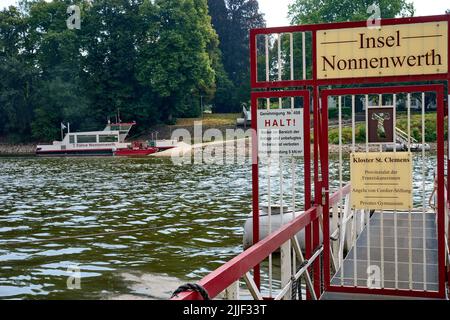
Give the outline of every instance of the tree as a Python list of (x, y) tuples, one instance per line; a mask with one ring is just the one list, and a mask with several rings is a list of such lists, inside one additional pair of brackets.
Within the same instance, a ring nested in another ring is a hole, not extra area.
[[(223, 55), (221, 49), (218, 49), (213, 62), (214, 69), (216, 73), (216, 93), (212, 103), (214, 112), (230, 112), (238, 109), (239, 105), (239, 101), (237, 100), (236, 89), (235, 85), (230, 79), (223, 65)], [(213, 27), (219, 36), (219, 42), (220, 40), (219, 48), (223, 48), (225, 44), (229, 43), (231, 35), (229, 31), (230, 24), (229, 13), (224, 0), (208, 0), (208, 6), (212, 24)]]
[(414, 5), (406, 0), (329, 0), (325, 1), (321, 0), (295, 0), (289, 7), (289, 16), (293, 25), (300, 24), (314, 24), (328, 22), (363, 21), (368, 19), (370, 15), (367, 13), (368, 7), (375, 3), (379, 6), (381, 13), (381, 18), (393, 18), (397, 16), (405, 17), (414, 15)]
[(172, 122), (178, 117), (199, 115), (201, 96), (206, 103), (218, 92), (218, 101), (229, 99), (227, 93), (234, 91), (222, 65), (217, 34), (212, 27), (206, 0), (104, 0), (98, 1), (80, 0), (75, 3), (81, 7), (81, 30), (68, 29), (66, 23), (68, 6), (73, 4), (73, 0), (21, 0), (19, 7), (12, 6), (0, 12), (0, 135), (28, 140), (34, 139), (51, 141), (59, 137), (59, 125), (61, 121), (70, 122), (72, 130), (98, 130), (106, 121), (108, 116), (113, 116), (120, 110), (121, 120), (137, 120), (143, 130), (158, 121)]
[(139, 51), (138, 72), (138, 78), (141, 84), (151, 89), (159, 101), (158, 108), (161, 114), (161, 119), (166, 122), (173, 122), (174, 118), (186, 115), (198, 115), (200, 110), (200, 95), (211, 95), (215, 82), (215, 73), (212, 67), (212, 57), (218, 45), (217, 36), (211, 25), (211, 21), (208, 15), (206, 0), (157, 0), (153, 3), (147, 1), (142, 9), (143, 15), (149, 19), (145, 33), (145, 38)]
[(33, 107), (36, 95), (34, 84), (37, 82), (38, 75), (33, 61), (28, 59), (29, 55), (25, 48), (28, 27), (24, 16), (15, 6), (11, 6), (0, 13), (0, 134), (8, 136), (15, 141), (20, 141), (28, 138), (31, 134), (31, 123), (33, 116)]
[(234, 89), (234, 98), (229, 102), (234, 103), (229, 107), (228, 111), (236, 111), (240, 109), (238, 102), (248, 102), (250, 97), (250, 74), (249, 51), (249, 35), (250, 29), (255, 28), (265, 27), (264, 15), (259, 12), (259, 6), (257, 0), (208, 0), (213, 25), (219, 36), (220, 43), (219, 47), (222, 53), (222, 59), (224, 68), (229, 78), (236, 89)]
[(137, 48), (143, 27), (141, 23), (140, 10), (143, 0), (105, 0), (101, 1), (94, 1), (87, 11), (80, 31), (83, 51), (82, 64), (83, 71), (82, 76), (86, 84), (86, 93), (88, 98), (95, 107), (90, 111), (91, 123), (85, 127), (96, 126), (100, 123), (105, 123), (107, 118), (115, 115), (119, 110), (123, 120), (135, 120), (132, 113), (133, 105), (139, 101), (142, 92), (136, 76), (137, 72), (136, 67), (138, 55)]
[(78, 30), (69, 30), (66, 25), (66, 11), (71, 1), (56, 0), (49, 3), (42, 1), (32, 3), (29, 9), (29, 14), (26, 19), (29, 27), (28, 37), (33, 49), (29, 49), (30, 54), (29, 59), (35, 61), (40, 75), (35, 87), (37, 93), (33, 108), (34, 116), (31, 124), (33, 137), (39, 140), (53, 140), (59, 137), (59, 124), (63, 121), (70, 121), (73, 130), (84, 122), (88, 114), (87, 102), (84, 85), (81, 76), (81, 37)]

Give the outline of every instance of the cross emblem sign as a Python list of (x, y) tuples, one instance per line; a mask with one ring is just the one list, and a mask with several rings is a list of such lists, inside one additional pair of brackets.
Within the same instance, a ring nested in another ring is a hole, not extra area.
[(391, 117), (389, 113), (386, 113), (382, 112), (380, 113), (373, 113), (372, 116), (372, 120), (376, 121), (378, 122), (377, 127), (377, 134), (378, 138), (382, 138), (380, 139), (386, 138), (386, 132), (385, 123), (386, 121), (391, 119)]

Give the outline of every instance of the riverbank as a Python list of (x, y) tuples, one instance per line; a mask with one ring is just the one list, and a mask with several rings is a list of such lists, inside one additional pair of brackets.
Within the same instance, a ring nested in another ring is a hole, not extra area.
[[(244, 149), (241, 144), (232, 143), (242, 141), (243, 137), (239, 139), (210, 142), (193, 143), (195, 144), (180, 143), (179, 147), (158, 153), (154, 154), (155, 157), (170, 157), (175, 154), (185, 154), (191, 151), (193, 152), (196, 150), (210, 146), (218, 145), (222, 144), (226, 152), (231, 151), (227, 149), (231, 149), (235, 148), (236, 154), (245, 156), (249, 156), (250, 144), (251, 138), (245, 138), (246, 143)], [(35, 144), (10, 144), (2, 143), (0, 146), (0, 156), (31, 156), (35, 154), (36, 146)], [(329, 144), (329, 154), (335, 154), (339, 153), (339, 145)], [(349, 154), (352, 150), (352, 145), (343, 145), (342, 152), (345, 154)], [(365, 144), (356, 144), (356, 152), (365, 152)], [(430, 147), (430, 152), (436, 152), (437, 148), (437, 143), (429, 143)], [(369, 151), (374, 152), (379, 150), (379, 146), (370, 146)], [(313, 145), (311, 145), (311, 150), (313, 151)]]
[(0, 156), (21, 156), (34, 155), (35, 153), (36, 148), (36, 144), (14, 144), (0, 143)]

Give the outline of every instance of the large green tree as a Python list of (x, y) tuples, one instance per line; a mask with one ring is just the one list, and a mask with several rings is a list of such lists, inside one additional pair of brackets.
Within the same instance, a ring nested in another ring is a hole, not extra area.
[(230, 103), (227, 109), (220, 108), (220, 111), (234, 111), (239, 110), (239, 102), (248, 102), (250, 95), (250, 74), (249, 51), (249, 33), (250, 29), (264, 27), (265, 23), (264, 16), (259, 11), (259, 5), (257, 0), (209, 0), (208, 2), (213, 25), (219, 36), (220, 44), (219, 46), (222, 53), (222, 58), (224, 69), (233, 84), (234, 88), (230, 87), (231, 90), (234, 90), (232, 98), (224, 97), (223, 101), (229, 99)]
[(55, 1), (51, 2), (39, 1), (31, 3), (27, 17), (27, 21), (29, 28), (29, 33), (28, 37), (33, 47), (28, 49), (30, 55), (30, 59), (35, 61), (35, 65), (39, 72), (40, 76), (35, 88), (38, 94), (34, 106), (34, 117), (31, 125), (33, 136), (37, 139), (51, 140), (59, 135), (59, 123), (65, 120), (71, 122), (73, 130), (84, 122), (87, 112), (87, 102), (84, 84), (81, 78), (82, 72), (81, 57), (81, 36), (79, 30), (69, 30), (66, 25), (66, 10), (72, 1)]
[(215, 84), (215, 73), (212, 63), (212, 57), (216, 50), (218, 43), (217, 35), (211, 26), (211, 22), (208, 12), (206, 0), (157, 0), (153, 3), (148, 0), (142, 8), (143, 15), (149, 19), (146, 25), (145, 37), (139, 52), (138, 69), (138, 77), (141, 83), (150, 89), (158, 99), (159, 103), (158, 108), (164, 121), (172, 122), (174, 118), (184, 115), (197, 115), (199, 111), (200, 96), (212, 95)]
[(31, 123), (34, 112), (33, 107), (36, 100), (36, 95), (35, 84), (38, 78), (38, 74), (34, 62), (30, 57), (26, 49), (28, 27), (27, 22), (24, 16), (18, 8), (12, 6), (0, 12), (0, 134), (10, 136), (15, 141), (20, 140), (24, 136), (30, 136), (31, 132)]
[(212, 27), (206, 0), (80, 0), (75, 3), (81, 7), (81, 29), (68, 29), (66, 23), (68, 17), (67, 8), (75, 2), (71, 0), (22, 0), (19, 7), (12, 6), (0, 12), (0, 135), (25, 139), (50, 140), (59, 138), (59, 121), (70, 122), (72, 130), (83, 129), (100, 129), (109, 117), (113, 117), (119, 109), (122, 120), (137, 120), (140, 128), (146, 128), (160, 121), (174, 121), (176, 117), (197, 116), (200, 112), (200, 100), (210, 101), (217, 91), (224, 97), (230, 84), (222, 64), (217, 35)]
[(399, 16), (414, 16), (414, 8), (413, 4), (406, 0), (295, 0), (289, 7), (289, 16), (291, 20), (291, 24), (312, 24), (328, 22), (363, 21), (369, 19), (368, 8), (373, 4), (379, 5), (381, 13), (381, 18), (393, 18)]

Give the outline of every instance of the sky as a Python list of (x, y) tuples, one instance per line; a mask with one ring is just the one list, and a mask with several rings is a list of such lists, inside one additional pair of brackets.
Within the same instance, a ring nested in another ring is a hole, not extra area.
[[(287, 17), (288, 7), (294, 0), (258, 0), (260, 5), (260, 11), (264, 13), (268, 27), (284, 26), (289, 25), (289, 21)], [(433, 15), (444, 14), (446, 9), (450, 9), (450, 0), (412, 0), (415, 6), (416, 10), (415, 16)], [(16, 4), (16, 0), (0, 0), (0, 9), (12, 4)]]

